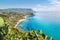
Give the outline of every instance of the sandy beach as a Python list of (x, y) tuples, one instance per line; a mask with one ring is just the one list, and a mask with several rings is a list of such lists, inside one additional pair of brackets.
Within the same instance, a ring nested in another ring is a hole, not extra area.
[(25, 20), (26, 19), (20, 19), (17, 23), (14, 28), (17, 28), (17, 25)]

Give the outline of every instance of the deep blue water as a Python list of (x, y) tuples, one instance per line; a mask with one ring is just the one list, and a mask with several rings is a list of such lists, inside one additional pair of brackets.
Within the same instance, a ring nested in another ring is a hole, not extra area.
[(26, 32), (30, 30), (37, 30), (35, 31), (40, 30), (42, 30), (44, 34), (47, 34), (50, 38), (52, 36), (54, 40), (60, 40), (60, 22), (53, 22), (43, 18), (43, 19), (39, 17), (39, 18), (35, 16), (28, 16), (27, 19), (18, 25), (18, 29), (22, 29), (23, 30)]

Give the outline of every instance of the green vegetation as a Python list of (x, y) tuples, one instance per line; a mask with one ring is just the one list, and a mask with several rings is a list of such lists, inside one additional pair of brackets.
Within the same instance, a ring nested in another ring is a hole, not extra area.
[[(37, 31), (32, 30), (26, 33), (27, 32), (22, 32), (15, 28), (14, 27), (18, 20), (23, 19), (25, 15), (26, 17), (27, 14), (22, 15), (21, 13), (20, 15), (15, 13), (16, 14), (10, 14), (12, 13), (8, 14), (7, 12), (7, 15), (4, 11), (3, 13), (5, 14), (0, 14), (0, 27), (1, 25), (0, 30), (0, 40), (52, 40), (52, 37), (49, 39), (47, 35), (43, 34), (43, 33), (40, 29), (38, 32), (40, 33), (35, 32)], [(18, 15), (19, 15), (19, 16), (18, 17)], [(3, 19), (4, 19), (4, 20), (3, 21)], [(3, 25), (4, 25), (4, 26), (3, 27)]]
[[(21, 33), (18, 29), (14, 28), (9, 28), (9, 26), (5, 24), (5, 26), (1, 27), (0, 28), (0, 39), (3, 40), (48, 40), (48, 37), (49, 36), (42, 34), (44, 33), (40, 33), (41, 32), (43, 31), (39, 31), (39, 35), (38, 33), (37, 35), (36, 31), (32, 30), (31, 31), (26, 33), (22, 32)], [(52, 40), (52, 36), (51, 38), (49, 40)]]
[(4, 21), (2, 17), (0, 17), (0, 27), (4, 26)]
[(4, 19), (5, 23), (6, 25), (7, 23), (10, 27), (14, 27), (16, 24), (20, 19), (24, 19), (26, 15), (33, 15), (33, 13), (23, 12), (25, 13), (15, 12), (0, 12), (0, 17), (2, 17)]

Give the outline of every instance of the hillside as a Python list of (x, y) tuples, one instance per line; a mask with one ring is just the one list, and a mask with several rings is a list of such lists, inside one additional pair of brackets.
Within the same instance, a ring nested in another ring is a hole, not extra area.
[(24, 19), (26, 17), (24, 16), (30, 15), (34, 15), (33, 12), (35, 12), (31, 9), (19, 8), (11, 8), (7, 9), (0, 9), (0, 17), (3, 17), (5, 22), (6, 25), (7, 23), (10, 27), (14, 27), (16, 24), (20, 19)]
[[(28, 15), (33, 15), (34, 17), (33, 11), (25, 9), (20, 9), (20, 11), (17, 10), (19, 9), (1, 9), (0, 12), (0, 23), (1, 21), (0, 26), (2, 25), (2, 27), (0, 27), (0, 40), (49, 40), (47, 39), (51, 40), (52, 40), (52, 37), (49, 38), (51, 39), (49, 39), (47, 35), (43, 34), (41, 30), (39, 31), (38, 29), (39, 34), (36, 33), (36, 31), (32, 30), (30, 32), (26, 33), (21, 30), (20, 32), (16, 27), (15, 29), (15, 26), (19, 20), (24, 19), (26, 19), (24, 18)], [(13, 10), (14, 10), (14, 11), (13, 12)], [(4, 22), (3, 23), (3, 21), (4, 21)]]
[(20, 8), (10, 8), (6, 9), (0, 9), (0, 12), (18, 12), (22, 13), (27, 12), (33, 13), (34, 11), (32, 9)]

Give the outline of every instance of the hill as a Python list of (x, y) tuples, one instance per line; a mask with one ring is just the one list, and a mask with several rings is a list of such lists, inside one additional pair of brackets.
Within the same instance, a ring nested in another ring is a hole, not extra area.
[(32, 9), (20, 8), (10, 8), (6, 9), (0, 9), (0, 12), (21, 12), (19, 13), (28, 12), (33, 13), (34, 11)]
[(14, 27), (16, 24), (20, 19), (24, 19), (26, 17), (24, 16), (30, 15), (34, 15), (33, 12), (35, 12), (31, 9), (21, 8), (10, 8), (8, 9), (0, 9), (0, 17), (2, 17), (4, 19), (5, 23), (6, 25), (7, 23), (10, 27)]

